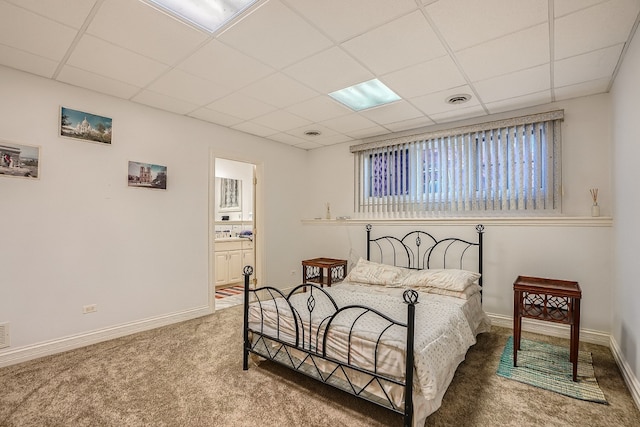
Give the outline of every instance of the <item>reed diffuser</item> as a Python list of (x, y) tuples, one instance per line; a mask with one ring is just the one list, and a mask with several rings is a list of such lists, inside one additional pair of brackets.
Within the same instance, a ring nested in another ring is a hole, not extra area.
[(598, 188), (593, 188), (589, 190), (592, 198), (593, 204), (591, 210), (592, 217), (596, 217), (600, 216), (600, 208), (598, 204)]

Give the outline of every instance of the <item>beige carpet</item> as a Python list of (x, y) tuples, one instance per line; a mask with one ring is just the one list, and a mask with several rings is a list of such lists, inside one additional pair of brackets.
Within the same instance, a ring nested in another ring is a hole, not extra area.
[[(0, 369), (0, 426), (364, 426), (402, 426), (400, 416), (267, 362), (242, 372), (241, 334), (242, 306), (217, 311), (214, 315), (177, 324), (25, 363)], [(481, 335), (458, 370), (439, 410), (427, 419), (428, 426), (640, 426), (640, 414), (626, 389), (608, 348), (583, 343), (580, 347), (592, 353), (596, 377), (610, 405), (584, 402), (499, 377), (496, 371), (504, 345), (512, 331), (495, 327), (491, 333)], [(561, 344), (565, 341), (530, 335), (526, 336)]]

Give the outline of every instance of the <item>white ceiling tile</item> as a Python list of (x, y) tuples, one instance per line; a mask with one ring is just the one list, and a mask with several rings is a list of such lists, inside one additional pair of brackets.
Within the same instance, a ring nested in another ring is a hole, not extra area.
[(487, 103), (507, 99), (550, 89), (550, 67), (548, 63), (540, 66), (481, 81), (473, 84), (483, 103)]
[(583, 82), (599, 79), (612, 76), (624, 45), (620, 45), (614, 46), (558, 61), (556, 61), (554, 69), (554, 82), (557, 88)]
[(460, 73), (457, 67), (453, 61), (449, 56), (439, 58), (394, 72), (380, 77), (381, 81), (403, 98), (410, 98), (451, 88), (460, 86), (466, 83), (464, 76)]
[(395, 122), (424, 117), (423, 113), (418, 110), (406, 101), (401, 100), (396, 102), (365, 110), (360, 112), (361, 115), (379, 124), (384, 125)]
[(97, 15), (96, 15), (87, 29), (87, 33), (94, 35), (112, 43), (166, 64), (172, 64), (202, 43), (207, 38), (206, 34), (140, 1), (122, 0), (111, 0), (103, 2)]
[(464, 49), (456, 53), (459, 63), (471, 81), (478, 81), (543, 64), (549, 62), (549, 30), (547, 24), (541, 24), (536, 26), (504, 36), (476, 46), (472, 48)]
[(425, 116), (417, 118), (403, 121), (392, 123), (385, 124), (385, 127), (393, 132), (398, 132), (408, 130), (417, 129), (423, 127), (429, 126), (434, 124), (434, 122)]
[(0, 44), (0, 64), (20, 70), (49, 78), (52, 77), (57, 67), (57, 62), (53, 60), (21, 50)]
[(296, 146), (300, 144), (301, 146), (310, 145), (315, 145), (315, 149), (321, 144), (315, 144), (304, 140), (304, 139), (297, 136), (291, 135), (287, 133), (279, 133), (274, 135), (269, 136), (269, 139), (289, 145)]
[(233, 116), (216, 111), (206, 108), (201, 108), (196, 110), (189, 113), (189, 116), (202, 120), (228, 127), (238, 124), (243, 121), (243, 120)]
[(625, 42), (628, 38), (635, 21), (640, 10), (640, 1), (634, 0), (611, 0), (609, 1), (565, 16), (555, 20), (555, 47), (554, 51), (555, 59), (561, 59)]
[(179, 114), (185, 114), (197, 108), (197, 105), (190, 103), (148, 90), (144, 90), (132, 98), (131, 100), (142, 104)]
[(72, 27), (76, 29), (80, 29), (97, 1), (94, 0), (7, 0), (16, 5), (34, 12), (44, 17)]
[(605, 93), (608, 89), (611, 79), (609, 78), (602, 78), (604, 79), (599, 79), (576, 84), (557, 88), (554, 91), (556, 100), (561, 100), (570, 99), (582, 96), (586, 96), (601, 93)]
[(280, 1), (272, 0), (260, 7), (218, 36), (221, 41), (273, 67), (278, 68), (288, 66), (321, 50), (328, 48), (332, 43), (331, 41), (298, 15), (285, 6)]
[(178, 65), (179, 68), (192, 74), (219, 84), (232, 89), (238, 89), (275, 72), (274, 69), (232, 48), (225, 45), (217, 40), (213, 40), (204, 46)]
[(286, 110), (290, 112), (312, 121), (322, 121), (341, 116), (347, 115), (352, 113), (352, 111), (342, 104), (327, 96), (323, 95), (299, 103), (286, 108)]
[(474, 105), (476, 106), (465, 107), (454, 110), (433, 114), (430, 117), (437, 123), (443, 123), (466, 119), (476, 117), (482, 116), (487, 114), (483, 108), (478, 105)]
[(309, 150), (318, 148), (322, 147), (322, 145), (318, 143), (309, 141), (304, 141), (304, 142), (297, 144), (293, 145), (297, 148), (299, 148), (305, 150)]
[(478, 44), (548, 21), (548, 0), (528, 0), (524, 1), (504, 0), (451, 0), (449, 1), (439, 1), (427, 6), (425, 10), (432, 19), (450, 47), (455, 51)]
[(185, 72), (178, 69), (173, 69), (164, 74), (159, 78), (147, 87), (149, 90), (169, 96), (173, 98), (179, 99), (198, 105), (208, 104), (227, 95), (231, 92), (230, 89), (207, 80), (202, 79)]
[(373, 126), (368, 128), (355, 130), (348, 132), (346, 134), (354, 139), (362, 139), (377, 136), (389, 134), (390, 132), (389, 130), (383, 127), (379, 126)]
[(297, 10), (327, 34), (334, 40), (340, 42), (362, 33), (416, 9), (415, 0), (358, 0), (325, 0), (321, 1), (315, 0), (295, 0), (288, 3)]
[[(410, 99), (410, 102), (424, 113), (430, 116), (434, 114), (455, 110), (472, 106), (479, 105), (479, 101), (473, 94), (473, 92), (468, 85), (464, 85), (455, 88), (451, 88), (446, 90), (428, 94)], [(458, 104), (454, 105), (447, 102), (447, 98), (457, 94), (465, 94), (472, 95), (471, 99), (467, 102), (463, 104)]]
[(77, 31), (69, 27), (8, 3), (0, 1), (0, 43), (11, 47), (54, 60), (62, 59), (76, 36)]
[(237, 125), (232, 126), (232, 128), (237, 130), (259, 136), (264, 137), (268, 137), (277, 133), (277, 131), (273, 129), (251, 122), (244, 122)]
[(447, 53), (437, 36), (421, 12), (416, 11), (346, 42), (341, 46), (378, 74), (384, 74), (442, 56)]
[(256, 118), (254, 122), (279, 131), (283, 132), (303, 126), (306, 126), (312, 123), (308, 120), (282, 110), (278, 110)]
[(364, 129), (378, 127), (375, 123), (363, 117), (356, 113), (352, 113), (352, 114), (324, 121), (321, 124), (339, 133), (349, 134), (349, 132)]
[(558, 18), (564, 15), (575, 12), (579, 10), (587, 8), (596, 4), (604, 2), (609, 0), (563, 0), (559, 1), (554, 1), (554, 17)]
[(67, 64), (107, 77), (137, 86), (143, 87), (166, 70), (167, 66), (128, 50), (121, 48), (89, 35), (85, 35), (80, 40), (68, 60)]
[(552, 101), (550, 90), (546, 90), (544, 91), (494, 102), (485, 104), (486, 107), (491, 114), (515, 110), (531, 106), (551, 103)]
[[(341, 134), (332, 129), (322, 125), (316, 123), (314, 124), (301, 127), (287, 131), (288, 134), (293, 135), (297, 137), (305, 140), (319, 142), (319, 141), (329, 137), (333, 137)], [(309, 131), (316, 131), (320, 133), (319, 135), (308, 135), (305, 133)]]
[(334, 135), (328, 136), (327, 137), (323, 137), (316, 141), (319, 143), (323, 146), (327, 146), (344, 143), (349, 142), (354, 140), (353, 138), (346, 135), (338, 134)]
[(316, 97), (318, 93), (287, 76), (281, 73), (271, 75), (248, 86), (240, 90), (241, 93), (277, 107), (282, 108)]
[(121, 98), (128, 99), (138, 92), (140, 88), (123, 82), (111, 79), (83, 70), (67, 65), (65, 65), (57, 76), (56, 80), (72, 85), (81, 87)]
[(249, 120), (275, 110), (276, 108), (273, 106), (239, 93), (232, 93), (232, 94), (208, 105), (207, 108), (237, 117), (245, 120)]
[(361, 65), (339, 47), (334, 47), (306, 59), (285, 69), (284, 72), (290, 76), (323, 94), (327, 94), (340, 89), (359, 83), (373, 79), (374, 75), (368, 70)]

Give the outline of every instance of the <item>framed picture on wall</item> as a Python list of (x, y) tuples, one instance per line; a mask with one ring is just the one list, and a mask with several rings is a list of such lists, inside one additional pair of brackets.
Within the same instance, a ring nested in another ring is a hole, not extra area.
[(216, 178), (219, 195), (218, 212), (238, 212), (242, 211), (242, 196), (241, 189), (242, 181), (237, 179), (227, 178)]
[(161, 189), (165, 190), (167, 187), (167, 167), (153, 164), (130, 161), (128, 163), (128, 187), (135, 187), (157, 189)]
[(110, 145), (112, 140), (112, 119), (107, 117), (64, 107), (60, 107), (59, 136)]
[(40, 146), (26, 145), (0, 140), (0, 176), (18, 177), (30, 179), (39, 179)]

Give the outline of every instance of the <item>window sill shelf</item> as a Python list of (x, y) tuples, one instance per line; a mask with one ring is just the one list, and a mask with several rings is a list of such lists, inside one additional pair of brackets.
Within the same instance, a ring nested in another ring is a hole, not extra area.
[(552, 217), (445, 217), (423, 218), (379, 218), (335, 219), (302, 219), (303, 225), (364, 225), (368, 224), (389, 225), (422, 225), (426, 224), (443, 225), (472, 225), (481, 224), (495, 226), (559, 226), (566, 227), (570, 226), (583, 227), (611, 227), (613, 224), (613, 217), (595, 217), (556, 216)]

